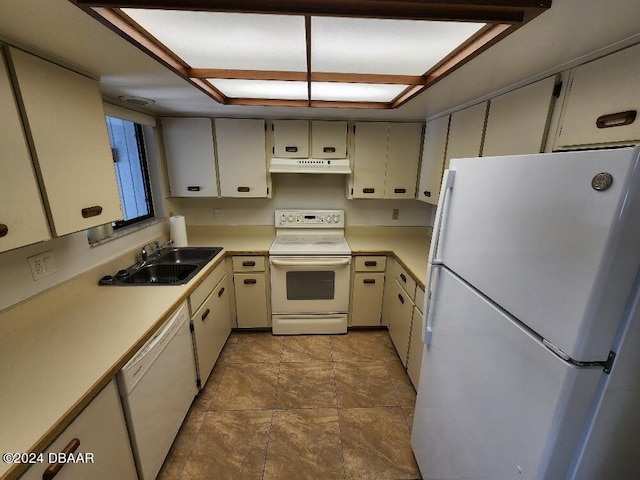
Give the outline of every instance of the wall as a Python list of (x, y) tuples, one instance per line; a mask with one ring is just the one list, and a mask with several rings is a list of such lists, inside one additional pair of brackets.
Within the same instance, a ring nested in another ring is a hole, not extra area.
[[(428, 204), (413, 200), (346, 200), (346, 176), (341, 175), (285, 174), (273, 174), (273, 199), (218, 199), (174, 198), (169, 200), (167, 205), (169, 213), (185, 215), (188, 225), (274, 225), (274, 209), (297, 209), (308, 208), (345, 210), (347, 225), (420, 226), (432, 226), (432, 212), (435, 208)], [(398, 220), (392, 220), (392, 209), (400, 209)], [(214, 218), (214, 209), (220, 209), (220, 218)]]

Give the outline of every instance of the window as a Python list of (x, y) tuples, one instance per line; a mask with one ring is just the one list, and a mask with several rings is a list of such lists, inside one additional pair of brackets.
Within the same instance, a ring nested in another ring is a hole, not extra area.
[(106, 116), (108, 131), (113, 157), (116, 176), (119, 189), (121, 205), (124, 216), (122, 221), (115, 222), (114, 229), (119, 228), (154, 217), (154, 213), (151, 195), (150, 184), (141, 125), (130, 121), (114, 117)]

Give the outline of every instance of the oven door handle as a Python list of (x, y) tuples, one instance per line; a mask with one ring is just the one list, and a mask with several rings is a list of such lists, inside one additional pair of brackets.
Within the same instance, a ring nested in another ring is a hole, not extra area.
[(274, 258), (270, 258), (270, 263), (277, 266), (337, 266), (347, 265), (351, 263), (351, 258), (333, 259), (316, 259), (302, 260), (298, 259), (294, 260), (287, 260)]

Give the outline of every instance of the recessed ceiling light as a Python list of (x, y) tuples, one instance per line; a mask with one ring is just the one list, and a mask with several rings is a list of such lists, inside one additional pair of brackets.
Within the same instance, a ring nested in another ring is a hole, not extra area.
[(126, 95), (124, 96), (120, 96), (119, 99), (124, 102), (127, 103), (138, 106), (143, 106), (155, 103), (155, 101), (151, 99), (146, 98), (137, 96), (132, 96)]

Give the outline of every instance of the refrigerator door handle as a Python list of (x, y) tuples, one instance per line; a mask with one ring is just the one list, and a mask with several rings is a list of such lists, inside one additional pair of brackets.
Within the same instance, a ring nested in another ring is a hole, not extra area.
[(436, 296), (437, 284), (437, 277), (440, 272), (441, 264), (429, 264), (426, 281), (425, 290), (425, 296), (423, 312), (423, 327), (422, 331), (423, 337), (423, 343), (427, 346), (431, 344), (433, 332), (433, 308)]
[(435, 258), (437, 254), (439, 244), (442, 231), (443, 220), (448, 206), (448, 192), (453, 188), (455, 176), (455, 170), (449, 169), (444, 172), (440, 195), (440, 200), (437, 206), (432, 236), (432, 240), (429, 253), (428, 261), (430, 265), (442, 264), (442, 261)]

